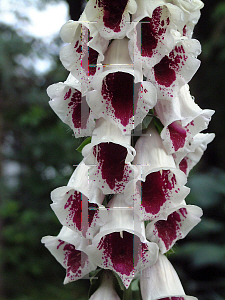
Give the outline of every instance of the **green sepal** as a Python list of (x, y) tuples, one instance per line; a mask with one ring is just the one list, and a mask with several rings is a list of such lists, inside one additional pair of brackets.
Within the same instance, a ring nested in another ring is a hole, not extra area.
[(129, 285), (128, 289), (125, 289), (123, 294), (123, 298), (121, 299), (126, 300), (131, 300), (132, 298), (132, 287), (130, 283), (130, 287)]
[(117, 273), (113, 272), (114, 276), (116, 279), (115, 278), (114, 288), (116, 292), (120, 298), (121, 299), (123, 299), (123, 292), (125, 289), (124, 285), (123, 285), (122, 281), (118, 275)]
[(147, 129), (153, 118), (153, 115), (149, 114), (148, 113), (144, 119), (143, 118), (142, 125), (142, 129)]
[(131, 283), (132, 287), (131, 285), (132, 289), (132, 296), (131, 300), (142, 300), (142, 298), (140, 288), (140, 281), (137, 277), (137, 279), (134, 279)]
[(154, 116), (155, 114), (154, 113), (154, 109), (150, 109), (148, 113), (149, 114)]
[(147, 226), (147, 225), (152, 221), (148, 220), (146, 221), (144, 221), (145, 229)]
[(161, 130), (162, 131), (164, 127), (160, 120), (156, 117), (154, 119), (154, 124), (159, 134), (161, 134)]
[(124, 291), (123, 296), (123, 300), (142, 300), (140, 289), (140, 280), (137, 278), (133, 280), (130, 285), (128, 289)]
[(91, 137), (87, 137), (79, 146), (76, 150), (81, 153), (83, 149), (87, 144), (91, 143)]
[[(97, 269), (89, 273), (89, 275), (91, 278), (90, 279), (90, 283), (93, 284), (93, 280), (95, 280), (99, 279), (100, 271), (104, 270), (100, 268), (97, 268)], [(98, 277), (97, 275), (98, 273)]]
[(118, 275), (117, 273), (113, 272), (113, 273), (117, 280), (118, 285), (120, 288), (120, 290), (124, 291), (126, 289), (121, 279)]
[(168, 250), (165, 254), (165, 256), (168, 256), (166, 257), (170, 256), (170, 255), (175, 253), (175, 252), (174, 248), (172, 248)]
[(113, 198), (114, 194), (109, 194), (105, 195), (102, 205), (104, 205), (106, 208), (108, 204), (112, 198)]
[(90, 279), (90, 286), (88, 294), (88, 300), (94, 292), (99, 288), (101, 281), (101, 272), (104, 270), (100, 268), (97, 269), (89, 273)]

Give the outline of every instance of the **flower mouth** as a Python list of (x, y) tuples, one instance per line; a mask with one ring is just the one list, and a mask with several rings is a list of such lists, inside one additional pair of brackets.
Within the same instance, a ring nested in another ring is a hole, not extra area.
[(111, 1), (103, 0), (98, 0), (96, 1), (99, 8), (103, 8), (103, 19), (104, 25), (108, 28), (112, 29), (115, 32), (119, 32), (121, 31), (120, 24), (122, 19), (123, 13), (127, 5), (128, 1), (129, 0), (122, 0), (124, 1), (118, 0)]

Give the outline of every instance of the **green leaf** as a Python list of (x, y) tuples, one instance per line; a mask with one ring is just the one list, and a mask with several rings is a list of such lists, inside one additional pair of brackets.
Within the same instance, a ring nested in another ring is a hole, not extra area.
[(87, 144), (91, 143), (91, 137), (87, 137), (79, 146), (76, 150), (81, 153), (83, 149)]

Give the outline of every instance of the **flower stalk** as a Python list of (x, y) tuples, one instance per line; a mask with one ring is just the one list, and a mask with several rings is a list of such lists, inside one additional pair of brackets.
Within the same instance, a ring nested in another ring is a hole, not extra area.
[(207, 128), (214, 111), (200, 108), (191, 96), (188, 84), (201, 64), (197, 57), (201, 51), (201, 44), (192, 37), (193, 30), (200, 16), (200, 9), (204, 6), (201, 0), (125, 0), (89, 0), (78, 22), (69, 21), (61, 28), (60, 35), (65, 45), (60, 52), (61, 62), (70, 73), (66, 81), (51, 85), (47, 90), (50, 100), (49, 104), (62, 121), (73, 130), (75, 137), (88, 137), (78, 149), (82, 153), (83, 159), (72, 175), (67, 186), (57, 188), (51, 194), (52, 208), (62, 225), (62, 229), (57, 237), (47, 236), (41, 240), (66, 270), (65, 283), (80, 279), (97, 269), (102, 269), (100, 284), (89, 300), (120, 299), (115, 289), (115, 277), (118, 281), (126, 299), (132, 297), (134, 283), (140, 282), (140, 289), (143, 300), (178, 300), (197, 299), (186, 295), (177, 274), (165, 255), (179, 239), (184, 238), (192, 228), (201, 221), (202, 209), (184, 201), (190, 190), (186, 185), (188, 174), (200, 159), (214, 135), (200, 132)]

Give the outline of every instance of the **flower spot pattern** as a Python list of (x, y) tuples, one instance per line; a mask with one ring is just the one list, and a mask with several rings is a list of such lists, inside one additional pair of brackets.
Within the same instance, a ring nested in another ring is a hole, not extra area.
[(116, 0), (112, 1), (104, 0), (96, 0), (96, 6), (97, 4), (99, 8), (103, 8), (104, 13), (103, 17), (103, 21), (105, 26), (111, 29), (115, 32), (119, 32), (121, 29), (120, 30), (120, 25), (122, 18), (123, 13), (126, 7), (128, 0)]
[(159, 40), (164, 39), (164, 34), (165, 36), (166, 29), (170, 22), (168, 17), (166, 20), (167, 21), (161, 20), (162, 12), (162, 7), (158, 7), (153, 11), (152, 18), (147, 17), (143, 18), (140, 22), (142, 25), (142, 30), (141, 45), (138, 44), (139, 51), (140, 51), (142, 56), (146, 56), (150, 57), (154, 54), (154, 50), (157, 48)]

